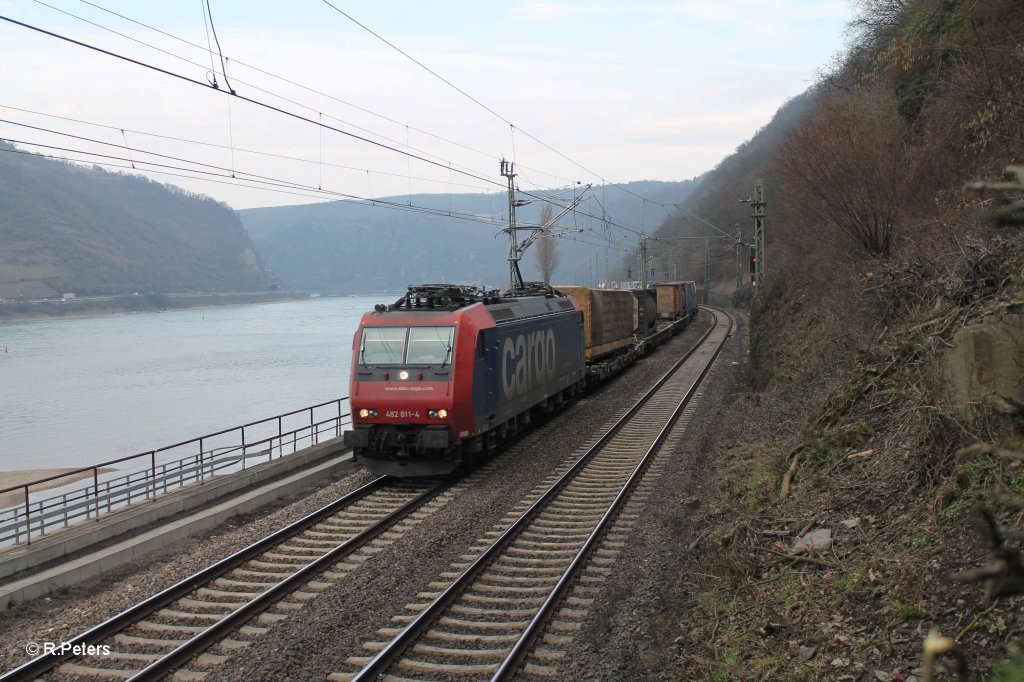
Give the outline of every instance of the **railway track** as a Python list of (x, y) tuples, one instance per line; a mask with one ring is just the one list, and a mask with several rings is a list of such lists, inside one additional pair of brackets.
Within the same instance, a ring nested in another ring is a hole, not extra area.
[[(710, 309), (716, 324), (660, 381), (536, 500), (524, 502), (435, 583), (393, 620), (394, 626), (380, 629), (381, 641), (364, 643), (368, 655), (350, 657), (347, 662), (354, 671), (336, 673), (329, 678), (335, 682), (364, 681), (382, 677), (388, 680), (474, 678), (507, 679), (517, 674), (554, 678), (563, 647), (580, 626), (594, 592), (622, 548), (637, 514), (626, 506), (644, 474), (680, 420), (695, 408), (690, 403), (732, 329), (732, 320), (723, 312)], [(678, 438), (681, 428), (671, 438)]]
[[(424, 505), (444, 503), (437, 498), (448, 485), (434, 481), (400, 481), (382, 477), (157, 594), (64, 643), (68, 650), (41, 655), (0, 676), (2, 682), (36, 679), (43, 675), (54, 680), (69, 678), (155, 680), (174, 672), (177, 680), (202, 680), (210, 669), (266, 631), (272, 625), (301, 610), (304, 604), (396, 538), (395, 526), (406, 518), (429, 514)], [(84, 651), (93, 655), (74, 656), (75, 649)]]

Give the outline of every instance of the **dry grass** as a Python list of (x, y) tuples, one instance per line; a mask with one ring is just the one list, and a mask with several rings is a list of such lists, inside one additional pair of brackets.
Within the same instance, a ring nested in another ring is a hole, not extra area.
[[(1024, 505), (1024, 464), (989, 448), (965, 448), (975, 442), (1024, 443), (1024, 414), (980, 406), (969, 420), (943, 405), (937, 361), (956, 331), (998, 311), (1024, 309), (1024, 235), (981, 230), (941, 251), (927, 241), (883, 265), (866, 263), (842, 273), (806, 265), (779, 278), (755, 304), (752, 321), (753, 389), (738, 402), (725, 442), (747, 443), (723, 453), (717, 502), (706, 508), (709, 527), (681, 590), (692, 595), (687, 638), (690, 661), (710, 679), (905, 680), (925, 677), (922, 643), (932, 628), (956, 640), (972, 673), (986, 679), (1024, 634), (1019, 597), (1006, 594), (995, 600), (991, 572), (1002, 567), (1003, 585), (1024, 585), (1024, 566), (1015, 551)], [(824, 529), (832, 532), (829, 546), (802, 553), (792, 551), (797, 538)], [(986, 587), (953, 577), (986, 566)], [(780, 500), (779, 489), (794, 459), (792, 493)], [(992, 521), (976, 529), (981, 500)], [(938, 669), (953, 673), (954, 661), (941, 658)]]

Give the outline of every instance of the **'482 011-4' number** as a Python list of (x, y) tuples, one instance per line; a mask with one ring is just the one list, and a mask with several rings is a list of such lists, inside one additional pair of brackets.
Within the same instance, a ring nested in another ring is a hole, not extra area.
[(416, 410), (390, 410), (385, 412), (385, 417), (392, 418), (420, 418), (420, 411)]

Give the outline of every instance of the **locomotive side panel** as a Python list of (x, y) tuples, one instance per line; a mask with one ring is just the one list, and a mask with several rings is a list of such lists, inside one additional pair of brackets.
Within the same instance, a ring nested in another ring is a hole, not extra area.
[(476, 379), (486, 386), (485, 402), (481, 402), (481, 392), (473, 391), (476, 397), (477, 431), (482, 433), (503, 423), (582, 380), (584, 375), (584, 338), (580, 311), (570, 310), (540, 317), (523, 319), (501, 324), (484, 334), (485, 362), (483, 376)]

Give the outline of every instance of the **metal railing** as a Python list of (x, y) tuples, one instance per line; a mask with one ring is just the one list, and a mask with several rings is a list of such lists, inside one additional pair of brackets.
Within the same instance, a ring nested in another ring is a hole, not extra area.
[[(347, 396), (202, 436), (153, 450), (112, 460), (0, 490), (0, 496), (19, 491), (23, 502), (0, 511), (0, 544), (29, 543), (56, 527), (65, 528), (81, 520), (98, 519), (102, 515), (134, 503), (155, 499), (159, 495), (196, 483), (202, 484), (213, 477), (241, 471), (255, 464), (272, 460), (341, 435), (343, 427), (351, 423)], [(68, 478), (67, 484), (53, 486), (53, 482)], [(117, 471), (105, 471), (117, 465)], [(32, 490), (46, 484), (46, 489)]]

